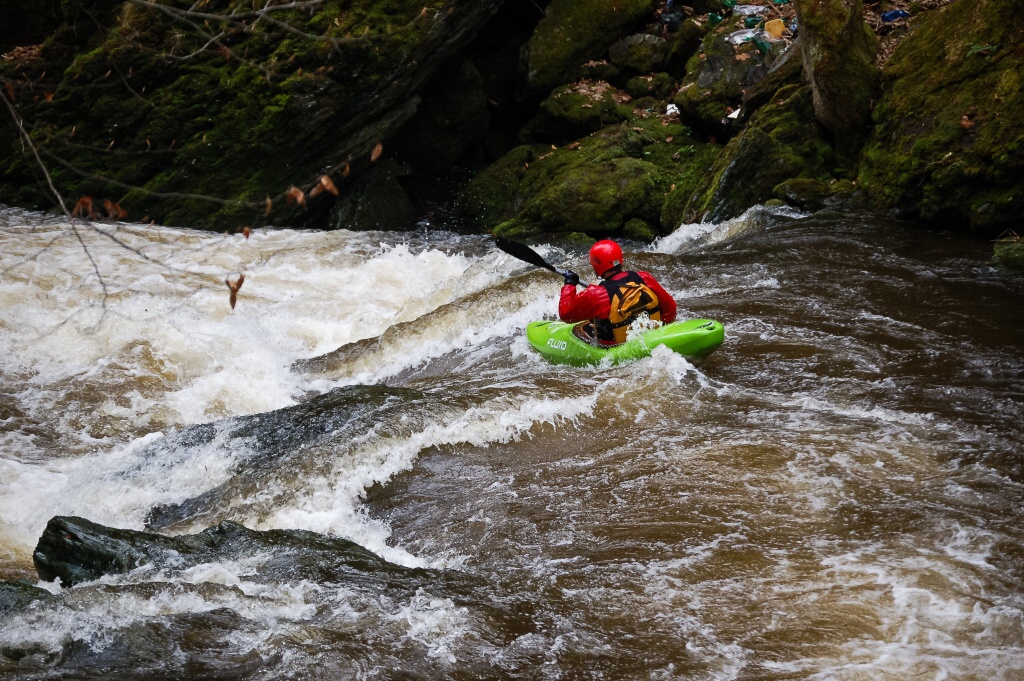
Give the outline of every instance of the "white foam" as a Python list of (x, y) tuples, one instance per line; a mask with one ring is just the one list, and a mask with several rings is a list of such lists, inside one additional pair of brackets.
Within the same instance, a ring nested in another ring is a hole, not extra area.
[(654, 252), (671, 254), (683, 252), (725, 241), (750, 232), (763, 229), (774, 220), (781, 217), (795, 219), (805, 214), (788, 207), (775, 207), (753, 206), (736, 218), (719, 222), (684, 223), (668, 235), (656, 240), (650, 248)]

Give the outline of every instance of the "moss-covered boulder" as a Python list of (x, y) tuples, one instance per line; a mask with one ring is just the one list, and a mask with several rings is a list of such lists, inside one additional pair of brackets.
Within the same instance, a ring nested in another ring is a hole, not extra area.
[(522, 53), (522, 65), (525, 87), (528, 92), (545, 94), (558, 86), (578, 80), (581, 76), (583, 65), (594, 59), (603, 59), (609, 47), (640, 26), (652, 20), (656, 2), (649, 0), (553, 0)]
[(736, 16), (720, 24), (706, 34), (700, 50), (692, 56), (687, 66), (687, 75), (673, 101), (679, 107), (681, 119), (699, 131), (724, 141), (734, 129), (728, 116), (742, 106), (746, 90), (765, 77), (768, 72), (771, 61), (779, 57), (776, 48), (763, 40), (745, 39), (747, 31), (743, 26), (743, 17)]
[(1024, 16), (1015, 0), (962, 0), (914, 19), (914, 28), (885, 65), (883, 72), (883, 95), (874, 111), (876, 126), (861, 160), (859, 182), (878, 208), (904, 218), (956, 226), (993, 234), (1018, 224), (1024, 208), (1024, 52)]
[(603, 130), (565, 147), (553, 148), (549, 145), (521, 146), (474, 178), (463, 197), (462, 208), (464, 218), (482, 229), (492, 229), (495, 234), (520, 238), (545, 233), (583, 232), (593, 237), (620, 235), (647, 240), (672, 231), (680, 224), (688, 201), (718, 148), (713, 145), (700, 144), (687, 135), (687, 129), (676, 120), (658, 115), (646, 119), (638, 118)]
[(669, 48), (669, 44), (664, 38), (654, 35), (641, 33), (632, 35), (612, 45), (608, 51), (609, 61), (635, 74), (645, 74), (661, 71), (665, 63)]
[(633, 109), (630, 96), (606, 82), (585, 80), (560, 87), (541, 103), (537, 115), (524, 126), (521, 136), (525, 143), (546, 142), (560, 145), (586, 136), (606, 126), (613, 125), (630, 118)]
[(683, 21), (677, 30), (671, 33), (667, 39), (668, 49), (665, 60), (665, 71), (678, 78), (684, 77), (687, 72), (687, 64), (700, 48), (708, 27), (706, 23), (699, 23), (691, 18)]
[(996, 240), (993, 253), (995, 261), (1001, 265), (1018, 269), (1024, 269), (1024, 238), (1012, 232)]
[(864, 18), (862, 0), (795, 0), (800, 30), (800, 46), (805, 73), (812, 89), (816, 119), (834, 136), (839, 155), (852, 158), (859, 150), (868, 131), (871, 104), (877, 95), (878, 75), (875, 63), (879, 43)]
[(702, 219), (718, 221), (737, 216), (749, 207), (775, 198), (789, 201), (806, 208), (820, 207), (831, 193), (834, 154), (831, 146), (822, 139), (815, 121), (811, 90), (808, 86), (790, 85), (779, 90), (770, 102), (757, 111), (742, 132), (730, 141), (721, 155), (717, 158), (706, 183), (688, 207), (686, 216), (688, 220)]
[[(500, 4), (500, 0), (464, 0), (429, 2), (406, 0), (325, 0), (308, 8), (291, 5), (255, 5), (241, 0), (207, 0), (200, 9), (184, 4), (149, 5), (108, 0), (64, 1), (64, 24), (32, 58), (6, 63), (0, 77), (8, 81), (27, 132), (60, 193), (71, 200), (88, 195), (97, 207), (105, 200), (121, 205), (131, 219), (153, 219), (165, 224), (226, 228), (264, 223), (324, 225), (334, 197), (326, 191), (304, 202), (284, 200), (289, 186), (312, 190), (322, 174), (329, 174), (341, 188), (367, 170), (399, 129), (418, 112), (420, 88), (440, 65), (470, 40)], [(11, 121), (0, 128), (0, 202), (47, 209), (56, 204), (37, 160)]]

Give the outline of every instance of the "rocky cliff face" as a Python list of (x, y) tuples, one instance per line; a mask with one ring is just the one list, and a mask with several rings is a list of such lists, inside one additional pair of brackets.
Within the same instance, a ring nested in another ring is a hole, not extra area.
[[(152, 4), (103, 0), (64, 2), (64, 19), (42, 46), (13, 55), (3, 72), (7, 97), (16, 109), (21, 131), (7, 118), (2, 141), (7, 156), (0, 200), (20, 205), (50, 207), (56, 202), (41, 171), (44, 167), (58, 190), (70, 200), (89, 195), (96, 213), (103, 199), (117, 204), (135, 219), (154, 219), (164, 224), (225, 227), (266, 222), (325, 225), (334, 190), (371, 167), (385, 145), (418, 111), (425, 81), (472, 39), (497, 9), (501, 0), (460, 0), (434, 3), (383, 1), (345, 2), (330, 0), (256, 6), (234, 0), (211, 0), (198, 9), (179, 3)], [(322, 174), (331, 178), (331, 184), (319, 184)]]
[[(1024, 194), (1020, 139), (1024, 126), (1019, 69), (1023, 28), (1011, 0), (925, 0), (889, 4), (908, 10), (889, 22), (868, 10), (858, 40), (873, 31), (882, 48), (877, 64), (881, 84), (862, 129), (852, 135), (822, 119), (823, 78), (843, 80), (842, 44), (823, 60), (820, 46), (803, 52), (818, 55), (809, 72), (799, 41), (820, 40), (829, 18), (816, 15), (813, 35), (802, 35), (788, 0), (703, 0), (683, 5), (643, 0), (519, 3), (485, 0), (428, 3), (375, 0), (319, 0), (258, 8), (238, 0), (212, 0), (190, 11), (185, 4), (74, 0), (18, 33), (20, 43), (49, 35), (42, 44), (8, 46), (0, 74), (9, 108), (0, 138), (4, 151), (0, 201), (40, 209), (57, 205), (49, 181), (81, 216), (227, 229), (268, 224), (358, 228), (409, 228), (427, 212), (435, 225), (520, 236), (574, 232), (651, 239), (687, 221), (728, 218), (759, 202), (781, 201), (803, 208), (858, 205), (916, 220), (957, 225), (993, 234), (1014, 225)], [(829, 83), (833, 109), (843, 112), (843, 87)], [(24, 15), (24, 0), (0, 10), (4, 19)]]
[(1024, 206), (1024, 72), (1024, 23), (1019, 4), (1009, 0), (960, 0), (917, 18), (912, 32), (883, 66), (883, 93), (874, 111), (874, 129), (860, 164), (859, 181), (869, 194), (874, 207), (908, 219), (966, 227), (989, 235), (1017, 225)]

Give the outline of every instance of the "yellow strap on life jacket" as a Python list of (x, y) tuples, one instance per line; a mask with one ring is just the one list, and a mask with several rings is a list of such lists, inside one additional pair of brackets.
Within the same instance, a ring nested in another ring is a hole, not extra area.
[(626, 272), (627, 276), (614, 281), (605, 280), (601, 282), (609, 294), (610, 304), (609, 319), (599, 320), (595, 325), (598, 329), (598, 336), (606, 341), (611, 340), (617, 343), (625, 342), (629, 326), (641, 315), (646, 314), (651, 320), (661, 321), (660, 307), (658, 297), (636, 272)]

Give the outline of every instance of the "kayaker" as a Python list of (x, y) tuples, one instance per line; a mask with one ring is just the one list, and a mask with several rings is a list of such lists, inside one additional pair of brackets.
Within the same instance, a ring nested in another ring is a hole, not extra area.
[(613, 240), (600, 240), (592, 246), (589, 253), (589, 260), (595, 274), (603, 280), (577, 293), (580, 277), (572, 271), (565, 272), (559, 303), (559, 316), (563, 322), (572, 323), (591, 320), (593, 329), (587, 329), (602, 345), (612, 345), (625, 342), (629, 326), (644, 313), (652, 320), (668, 324), (676, 318), (676, 302), (648, 272), (623, 270), (623, 257), (621, 247)]

